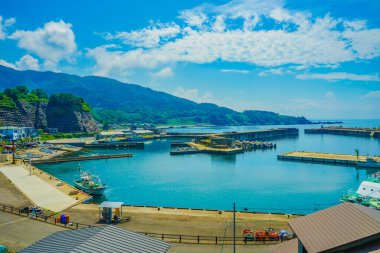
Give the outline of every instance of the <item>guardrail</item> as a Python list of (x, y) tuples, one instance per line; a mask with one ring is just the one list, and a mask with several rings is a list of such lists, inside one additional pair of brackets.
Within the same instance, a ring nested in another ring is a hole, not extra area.
[[(186, 235), (170, 234), (155, 233), (134, 231), (134, 232), (146, 235), (150, 237), (173, 243), (198, 244), (233, 245), (234, 237), (216, 236)], [(24, 217), (28, 217), (34, 220), (66, 228), (76, 230), (74, 229), (96, 227), (99, 225), (90, 225), (74, 222), (62, 223), (58, 222), (57, 218), (49, 216), (38, 214), (26, 213), (22, 211), (22, 209), (2, 204), (0, 204), (0, 211), (10, 213)], [(236, 237), (236, 245), (259, 245), (266, 244), (271, 245), (280, 243), (284, 240), (288, 240), (290, 238), (284, 238), (283, 240), (266, 237), (256, 237), (254, 236), (248, 239), (244, 237)]]
[(21, 209), (6, 205), (0, 204), (0, 211), (1, 211), (18, 215), (24, 217), (29, 217), (29, 218), (37, 221), (41, 221), (47, 223), (71, 229), (77, 229), (86, 227), (87, 228), (96, 227), (93, 225), (89, 225), (78, 223), (71, 222), (65, 223), (59, 223), (57, 219), (51, 216), (46, 215), (29, 213), (25, 212)]

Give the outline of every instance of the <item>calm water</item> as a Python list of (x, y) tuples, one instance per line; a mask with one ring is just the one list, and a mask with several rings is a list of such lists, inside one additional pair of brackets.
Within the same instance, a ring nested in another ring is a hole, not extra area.
[[(123, 201), (128, 204), (218, 209), (231, 209), (232, 203), (236, 201), (238, 209), (247, 208), (258, 211), (292, 213), (309, 213), (315, 210), (337, 204), (343, 192), (349, 189), (356, 189), (362, 180), (373, 171), (359, 170), (353, 167), (293, 162), (277, 161), (277, 154), (297, 150), (354, 154), (354, 149), (359, 148), (361, 154), (380, 155), (380, 140), (371, 138), (325, 135), (304, 135), (303, 128), (318, 127), (320, 125), (296, 125), (300, 130), (299, 137), (271, 140), (277, 144), (277, 150), (255, 151), (231, 156), (200, 154), (177, 156), (169, 156), (171, 140), (161, 140), (146, 143), (144, 150), (128, 150), (135, 155), (131, 158), (91, 161), (81, 162), (82, 167), (100, 176), (109, 187), (105, 194), (105, 198), (112, 201)], [(78, 177), (78, 161), (58, 164), (39, 165), (40, 168), (69, 183)], [(280, 127), (284, 126), (245, 126), (240, 127), (202, 128), (188, 128), (170, 129), (175, 132), (210, 132), (243, 131), (247, 130)], [(344, 122), (345, 126), (375, 127), (380, 125), (380, 120), (353, 120)], [(95, 153), (124, 153), (126, 150), (90, 150)]]

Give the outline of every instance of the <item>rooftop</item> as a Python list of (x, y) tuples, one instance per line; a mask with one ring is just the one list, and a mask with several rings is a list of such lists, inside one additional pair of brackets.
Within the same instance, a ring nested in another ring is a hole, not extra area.
[(170, 247), (170, 244), (150, 237), (123, 229), (113, 225), (108, 225), (108, 226), (85, 228), (74, 230), (58, 231), (48, 236), (20, 251), (22, 253), (36, 253), (34, 252), (45, 253), (51, 252), (60, 253), (106, 253), (110, 252), (115, 253), (119, 252), (134, 253), (166, 253)]
[(346, 202), (346, 203), (341, 204), (312, 214), (289, 221), (290, 226), (307, 251), (309, 253), (318, 252), (322, 252), (347, 246), (349, 244), (360, 245), (361, 242), (365, 243), (371, 240), (380, 240), (380, 212), (371, 208), (356, 204)]

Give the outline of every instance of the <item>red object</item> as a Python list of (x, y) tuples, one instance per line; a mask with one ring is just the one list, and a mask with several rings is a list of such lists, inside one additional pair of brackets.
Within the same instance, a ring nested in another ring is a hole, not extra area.
[(275, 240), (276, 241), (280, 239), (279, 234), (276, 232), (269, 232), (268, 235), (268, 239), (271, 240)]
[(255, 233), (256, 240), (265, 240), (267, 237), (267, 235), (265, 231), (259, 231)]
[(243, 232), (243, 236), (247, 234), (254, 234), (252, 233), (254, 232), (249, 229), (244, 229)]

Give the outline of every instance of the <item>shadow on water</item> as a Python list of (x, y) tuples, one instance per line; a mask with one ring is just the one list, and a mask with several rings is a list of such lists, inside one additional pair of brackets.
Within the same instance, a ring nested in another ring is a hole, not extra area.
[(228, 164), (235, 165), (236, 163), (236, 154), (227, 155), (213, 154), (211, 156), (210, 154), (212, 163), (221, 164)]

